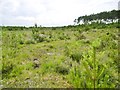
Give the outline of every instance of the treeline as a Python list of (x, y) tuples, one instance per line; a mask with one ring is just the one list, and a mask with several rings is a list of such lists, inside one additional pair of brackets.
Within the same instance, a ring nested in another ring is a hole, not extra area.
[(15, 31), (20, 30), (24, 30), (28, 27), (22, 26), (2, 26), (2, 29), (0, 30), (4, 30)]
[(46, 30), (44, 31), (49, 30), (71, 30), (75, 31), (79, 29), (83, 29), (81, 30), (86, 31), (93, 29), (98, 29), (113, 28), (119, 28), (120, 26), (117, 22), (113, 23), (106, 24), (104, 23), (100, 23), (94, 22), (96, 23), (88, 24), (75, 25), (71, 25), (60, 27), (27, 27), (23, 26), (25, 27), (15, 26), (2, 26), (2, 29), (0, 30), (6, 31), (4, 30), (11, 31), (21, 31), (25, 30), (30, 31), (31, 29), (31, 31), (36, 29), (37, 30)]
[(118, 22), (118, 19), (120, 10), (111, 10), (113, 11), (108, 11), (107, 13), (107, 11), (95, 14), (87, 15), (78, 17), (78, 18), (74, 20), (75, 23), (80, 24), (80, 23), (85, 24), (90, 24), (95, 22), (100, 23), (107, 23), (105, 24), (110, 23)]
[(106, 28), (119, 28), (120, 26), (118, 23), (120, 17), (119, 13), (120, 15), (120, 10), (111, 10), (113, 11), (108, 11), (107, 13), (107, 11), (95, 14), (87, 15), (78, 17), (78, 18), (73, 21), (78, 25), (72, 25), (57, 27), (42, 27), (41, 25), (39, 26), (38, 27), (36, 23), (35, 25), (30, 27), (20, 26), (0, 26), (1, 29), (0, 30), (7, 30), (11, 31), (24, 30), (34, 30), (32, 29), (36, 28), (40, 30), (48, 30), (46, 29), (57, 30), (59, 29), (64, 30), (66, 29), (79, 28), (77, 27), (81, 28), (85, 27), (94, 28), (99, 28), (97, 29)]

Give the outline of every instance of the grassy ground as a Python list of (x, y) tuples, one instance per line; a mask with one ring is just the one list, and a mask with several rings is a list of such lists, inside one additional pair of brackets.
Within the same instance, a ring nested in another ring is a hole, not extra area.
[[(97, 84), (96, 87), (117, 87), (118, 83), (117, 64), (117, 53), (118, 45), (117, 43), (118, 37), (117, 35), (118, 29), (116, 28), (94, 29), (84, 30), (80, 28), (68, 28), (67, 30), (59, 28), (55, 30), (49, 29), (50, 28), (41, 30), (40, 28), (36, 29), (31, 29), (20, 31), (13, 31), (3, 30), (2, 33), (2, 39), (3, 43), (2, 50), (2, 60), (3, 64), (2, 73), (2, 79), (3, 87), (13, 87), (22, 88), (20, 87), (33, 88), (63, 88), (84, 87), (94, 87), (93, 82), (92, 84), (93, 79), (90, 79), (92, 76), (88, 79), (88, 83), (83, 81), (87, 80), (89, 74), (85, 69), (84, 63), (83, 65), (82, 62), (87, 61), (87, 67), (89, 68), (90, 72), (92, 72), (93, 66), (93, 61), (92, 57), (93, 53), (92, 48), (92, 42), (99, 38), (101, 42), (99, 47), (96, 47), (96, 73), (98, 73), (97, 71), (101, 70), (100, 74), (97, 75), (102, 77), (97, 81), (96, 79)], [(101, 65), (103, 65), (104, 69), (99, 69), (98, 67), (102, 68)], [(82, 85), (85, 83), (87, 85)], [(35, 32), (33, 31), (36, 30)], [(94, 77), (93, 73), (92, 74)]]

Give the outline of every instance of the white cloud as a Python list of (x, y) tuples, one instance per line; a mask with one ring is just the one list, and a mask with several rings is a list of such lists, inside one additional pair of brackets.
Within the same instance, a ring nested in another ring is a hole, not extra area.
[(36, 22), (40, 25), (49, 26), (53, 26), (66, 25), (73, 24), (73, 20), (78, 17), (82, 15), (96, 13), (103, 11), (111, 10), (116, 9), (118, 8), (117, 4), (119, 0), (1, 0), (0, 3), (0, 18), (2, 18), (2, 23), (0, 20), (0, 24), (9, 25), (34, 25), (35, 21)]
[(19, 16), (14, 19), (18, 20), (29, 21), (33, 21), (31, 22), (35, 21), (35, 18), (33, 17), (27, 17)]

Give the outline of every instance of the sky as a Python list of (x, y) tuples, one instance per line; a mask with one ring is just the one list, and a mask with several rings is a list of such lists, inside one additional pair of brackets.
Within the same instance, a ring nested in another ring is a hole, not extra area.
[(118, 4), (119, 0), (0, 0), (0, 25), (9, 26), (33, 26), (36, 22), (39, 27), (39, 25), (44, 26), (60, 26), (73, 25), (74, 23), (74, 19), (76, 19), (80, 16), (93, 14), (98, 13), (104, 11), (109, 11), (114, 10), (112, 9), (118, 10)]

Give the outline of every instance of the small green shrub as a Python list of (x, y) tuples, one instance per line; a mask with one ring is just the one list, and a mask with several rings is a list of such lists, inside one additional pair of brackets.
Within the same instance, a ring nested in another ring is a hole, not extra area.
[(90, 27), (85, 27), (84, 30), (85, 32), (90, 30)]
[[(32, 31), (32, 35), (34, 40), (39, 43), (40, 42), (41, 42), (45, 41), (45, 37), (46, 38), (44, 34), (40, 34), (38, 30), (39, 29), (33, 29)], [(45, 31), (41, 32), (44, 33), (44, 32)]]
[(5, 78), (9, 78), (10, 74), (12, 71), (14, 67), (14, 65), (10, 63), (6, 64), (4, 61), (2, 68), (2, 78), (4, 79)]
[(86, 82), (85, 78), (81, 78), (82, 76), (82, 72), (81, 72), (79, 67), (77, 66), (78, 67), (73, 67), (70, 71), (67, 77), (68, 81), (72, 84), (74, 88), (86, 88), (86, 83), (84, 82)]
[(62, 40), (70, 40), (70, 38), (68, 34), (62, 33), (61, 35), (60, 33), (59, 39)]
[(41, 42), (45, 41), (45, 37), (39, 36), (37, 40), (37, 42)]
[(71, 50), (69, 49), (71, 49), (67, 44), (65, 47), (64, 53), (65, 51), (65, 55), (69, 57), (71, 54)]
[(46, 41), (46, 36), (45, 36), (42, 34), (33, 34), (33, 39), (37, 42), (39, 43), (40, 42)]
[(65, 67), (67, 66), (60, 65), (56, 67), (56, 72), (57, 72), (64, 75), (69, 73), (69, 68)]
[(79, 29), (78, 32), (80, 34), (83, 32), (82, 29)]
[(70, 59), (71, 57), (73, 61), (75, 61), (80, 62), (80, 61), (82, 58), (82, 53), (80, 52), (75, 52), (71, 54), (70, 57)]
[(14, 67), (10, 74), (10, 77), (15, 77), (20, 75), (21, 73), (22, 75), (22, 70), (24, 69), (18, 66), (17, 66), (15, 67)]
[(64, 40), (65, 38), (65, 37), (61, 35), (62, 36), (59, 36), (60, 41), (61, 40)]
[(91, 43), (89, 39), (84, 39), (83, 42), (85, 44), (90, 44)]
[(47, 62), (43, 64), (41, 64), (41, 70), (42, 74), (47, 73), (45, 72), (50, 72), (55, 71), (56, 66), (57, 64), (51, 61), (50, 61), (48, 62)]
[(23, 40), (19, 40), (19, 44), (24, 44), (24, 41)]
[(86, 39), (86, 38), (83, 34), (79, 34), (75, 37), (77, 37), (77, 41), (78, 40)]

